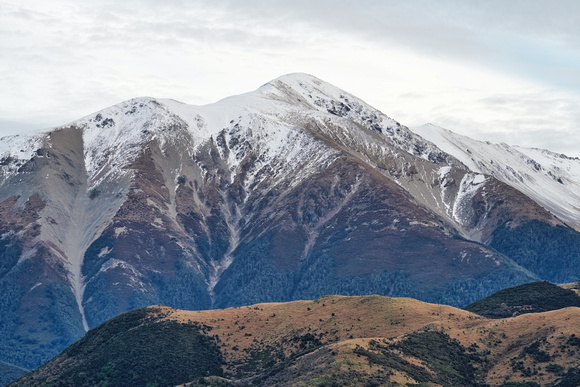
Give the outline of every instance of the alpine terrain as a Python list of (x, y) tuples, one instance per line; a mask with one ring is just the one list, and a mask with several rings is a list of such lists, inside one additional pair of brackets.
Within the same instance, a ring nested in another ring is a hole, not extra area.
[[(564, 222), (566, 227), (550, 227), (545, 223), (533, 221), (517, 225), (505, 226), (495, 231), (495, 237), (490, 240), (490, 245), (508, 255), (519, 264), (533, 271), (542, 278), (559, 283), (577, 280), (579, 274), (577, 265), (580, 247), (574, 230), (580, 230), (580, 159), (540, 149), (532, 149), (474, 140), (430, 124), (412, 130), (437, 145), (441, 149), (459, 159), (473, 171), (492, 176), (525, 194)], [(567, 275), (565, 270), (570, 270), (573, 275)]]
[[(30, 370), (50, 359), (88, 330), (121, 313), (144, 306), (162, 304), (175, 308), (196, 310), (316, 298), (326, 294), (405, 296), (462, 307), (503, 288), (540, 279), (561, 283), (580, 279), (580, 245), (577, 173), (579, 161), (536, 150), (521, 150), (523, 163), (511, 163), (511, 159), (494, 157), (493, 164), (506, 162), (525, 181), (524, 167), (538, 171), (534, 176), (552, 175), (549, 195), (537, 191), (534, 185), (514, 183), (508, 174), (497, 172), (424, 138), (350, 94), (307, 74), (290, 74), (270, 82), (255, 91), (203, 106), (192, 106), (168, 99), (136, 98), (46, 132), (0, 138), (0, 361)], [(478, 143), (469, 150), (486, 153), (485, 147)]]

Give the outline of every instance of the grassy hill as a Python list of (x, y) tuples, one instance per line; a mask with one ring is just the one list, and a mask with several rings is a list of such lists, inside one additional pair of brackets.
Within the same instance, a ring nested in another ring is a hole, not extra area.
[(543, 312), (560, 309), (568, 307), (580, 307), (580, 296), (572, 290), (572, 284), (568, 288), (564, 288), (546, 281), (530, 283), (503, 289), (483, 299), (469, 305), (463, 309), (484, 316), (492, 318), (503, 318), (515, 316), (527, 313), (534, 313)]
[(117, 317), (92, 330), (83, 338), (48, 363), (16, 382), (13, 386), (59, 385), (120, 385), (131, 386), (200, 385), (355, 386), (519, 386), (546, 385), (571, 386), (580, 374), (580, 327), (580, 308), (571, 308), (504, 319), (490, 319), (449, 306), (430, 304), (407, 298), (326, 296), (314, 301), (264, 304), (210, 311), (183, 311), (161, 306), (140, 309)]

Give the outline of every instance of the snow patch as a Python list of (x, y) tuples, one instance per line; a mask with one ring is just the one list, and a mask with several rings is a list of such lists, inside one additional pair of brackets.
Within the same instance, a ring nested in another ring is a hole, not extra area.
[(39, 286), (43, 285), (42, 284), (42, 282), (39, 282), (35, 284), (30, 290), (31, 291), (38, 287)]
[(447, 174), (451, 171), (451, 167), (449, 166), (444, 166), (439, 169), (438, 174), (440, 179), (443, 180)]
[(520, 191), (565, 222), (580, 226), (580, 159), (569, 157), (546, 150), (507, 145), (475, 140), (430, 124), (412, 129), (418, 134), (432, 142), (444, 151), (458, 159), (474, 172), (490, 175)]
[(44, 133), (36, 133), (32, 134), (7, 136), (0, 138), (0, 177), (4, 180), (18, 173), (21, 166), (36, 155), (38, 150), (42, 148), (47, 142), (48, 134)]
[(114, 229), (115, 237), (117, 238), (121, 235), (127, 232), (127, 227), (125, 226), (121, 227), (117, 227)]
[(146, 288), (145, 284), (138, 279), (144, 276), (132, 265), (125, 261), (120, 260), (116, 259), (110, 259), (102, 265), (98, 273), (103, 273), (113, 269), (119, 268), (125, 271), (125, 273), (130, 279), (129, 285), (136, 288), (142, 289)]
[(462, 225), (462, 213), (465, 208), (470, 205), (474, 196), (483, 186), (488, 179), (486, 176), (480, 174), (466, 173), (463, 177), (453, 206), (452, 215), (453, 219)]

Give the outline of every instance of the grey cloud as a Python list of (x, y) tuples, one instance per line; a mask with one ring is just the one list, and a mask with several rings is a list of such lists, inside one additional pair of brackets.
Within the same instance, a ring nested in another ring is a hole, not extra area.
[(442, 105), (433, 110), (433, 119), (438, 125), (477, 139), (523, 146), (547, 149), (565, 154), (569, 156), (580, 156), (580, 149), (578, 145), (580, 141), (580, 111), (578, 107), (580, 98), (568, 98), (563, 95), (555, 95), (549, 92), (531, 94), (519, 93), (505, 93), (480, 99), (475, 102), (475, 108), (480, 114), (479, 118), (457, 113), (452, 106)]
[(0, 137), (16, 134), (19, 134), (28, 132), (32, 132), (44, 129), (46, 128), (41, 124), (29, 122), (25, 123), (16, 121), (4, 120), (0, 120)]
[[(261, 1), (257, 0), (231, 1), (130, 0), (122, 1), (89, 0), (85, 2), (62, 2), (62, 12), (36, 11), (32, 5), (3, 6), (2, 20), (11, 23), (0, 23), (0, 49), (4, 54), (0, 59), (0, 86), (13, 96), (34, 92), (34, 86), (27, 85), (34, 76), (51, 85), (52, 94), (46, 96), (44, 109), (54, 109), (66, 99), (75, 100), (78, 111), (82, 105), (96, 109), (136, 95), (127, 95), (142, 86), (173, 88), (183, 94), (189, 86), (170, 76), (154, 78), (160, 70), (148, 62), (150, 52), (177, 60), (195, 62), (197, 56), (211, 51), (217, 58), (236, 61), (235, 55), (250, 55), (255, 52), (266, 53), (262, 58), (281, 57), (304, 55), (304, 63), (316, 55), (312, 49), (327, 44), (333, 49), (341, 50), (343, 41), (353, 44), (365, 44), (387, 57), (393, 52), (392, 47), (402, 47), (419, 55), (491, 68), (514, 75), (530, 77), (580, 92), (580, 4), (575, 0), (548, 1), (544, 0), (490, 0), (479, 2), (456, 0), (370, 0), (364, 1), (330, 0)], [(475, 106), (489, 115), (489, 121), (500, 130), (542, 132), (552, 126), (569, 133), (580, 124), (576, 105), (547, 95), (536, 95), (521, 99), (521, 95), (499, 94), (491, 98), (474, 101)], [(451, 129), (464, 127), (475, 132), (490, 125), (465, 118), (448, 103), (434, 108), (431, 120)], [(114, 66), (125, 65), (147, 79), (127, 78), (127, 73)], [(412, 92), (402, 94), (398, 97), (409, 101), (422, 99), (421, 95)], [(88, 88), (92, 82), (99, 83), (97, 90)], [(55, 94), (62, 98), (57, 102), (52, 98)], [(107, 90), (113, 84), (117, 91)], [(325, 79), (326, 74), (315, 74)], [(80, 74), (89, 78), (80, 80)]]
[[(397, 46), (435, 57), (482, 64), (515, 74), (526, 75), (562, 85), (562, 71), (552, 71), (555, 64), (539, 63), (519, 56), (513, 49), (514, 45), (529, 44), (527, 52), (533, 52), (536, 43), (528, 37), (535, 36), (544, 39), (557, 39), (563, 46), (554, 50), (563, 60), (572, 55), (566, 53), (580, 49), (580, 3), (573, 1), (504, 1), (468, 2), (456, 0), (427, 1), (419, 0), (402, 2), (393, 0), (352, 2), (343, 0), (297, 1), (214, 1), (164, 2), (146, 1), (111, 2), (93, 1), (77, 7), (77, 14), (91, 22), (78, 28), (87, 29), (87, 40), (96, 44), (121, 44), (178, 45), (194, 41), (206, 44), (217, 44), (279, 50), (289, 47), (298, 47), (311, 39), (334, 39), (338, 41), (345, 37), (355, 37), (365, 42), (372, 42), (383, 48)], [(567, 77), (569, 86), (580, 88), (580, 69), (572, 66)], [(39, 20), (42, 15), (30, 16)]]
[(420, 93), (411, 92), (407, 92), (399, 95), (398, 98), (414, 100), (425, 98), (425, 95)]
[(175, 1), (169, 3), (151, 2), (146, 1), (137, 3), (132, 2), (102, 5), (95, 3), (95, 8), (86, 6), (82, 14), (95, 20), (87, 28), (89, 41), (97, 44), (106, 45), (141, 46), (145, 44), (151, 48), (161, 46), (176, 46), (185, 45), (195, 42), (208, 45), (237, 47), (241, 46), (254, 47), (284, 47), (288, 45), (294, 45), (298, 42), (288, 31), (281, 29), (260, 30), (259, 27), (268, 25), (250, 18), (245, 18), (218, 4), (211, 4), (200, 1), (183, 3)]
[[(514, 76), (524, 76), (580, 92), (580, 2), (573, 0), (550, 1), (546, 0), (530, 0), (470, 2), (458, 0), (442, 0), (438, 1), (422, 0), (408, 1), (382, 0), (357, 2), (336, 0), (311, 2), (299, 1), (290, 2), (249, 0), (242, 2), (232, 1), (223, 3), (224, 15), (236, 15), (239, 19), (248, 20), (276, 29), (306, 28), (321, 34), (343, 36), (356, 36), (363, 41), (372, 42), (384, 48), (391, 46), (403, 47), (422, 54), (491, 67)], [(525, 45), (527, 53), (537, 53), (532, 57), (523, 57), (516, 52), (513, 47)], [(563, 61), (574, 62), (564, 79), (560, 66)], [(546, 55), (553, 57), (554, 61), (542, 62)], [(549, 47), (551, 52), (543, 55)]]

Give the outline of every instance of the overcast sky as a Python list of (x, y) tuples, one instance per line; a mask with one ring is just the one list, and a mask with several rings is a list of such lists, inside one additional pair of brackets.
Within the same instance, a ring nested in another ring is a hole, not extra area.
[(207, 104), (231, 95), (250, 91), (275, 78), (290, 72), (307, 72), (354, 94), (403, 124), (411, 127), (429, 122), (478, 139), (549, 149), (580, 157), (580, 0), (491, 0), (479, 1), (449, 0), (369, 0), (365, 1), (287, 0), (202, 1), (158, 0), (130, 1), (0, 0), (0, 135), (61, 125), (121, 101), (140, 96), (171, 98), (193, 104)]

